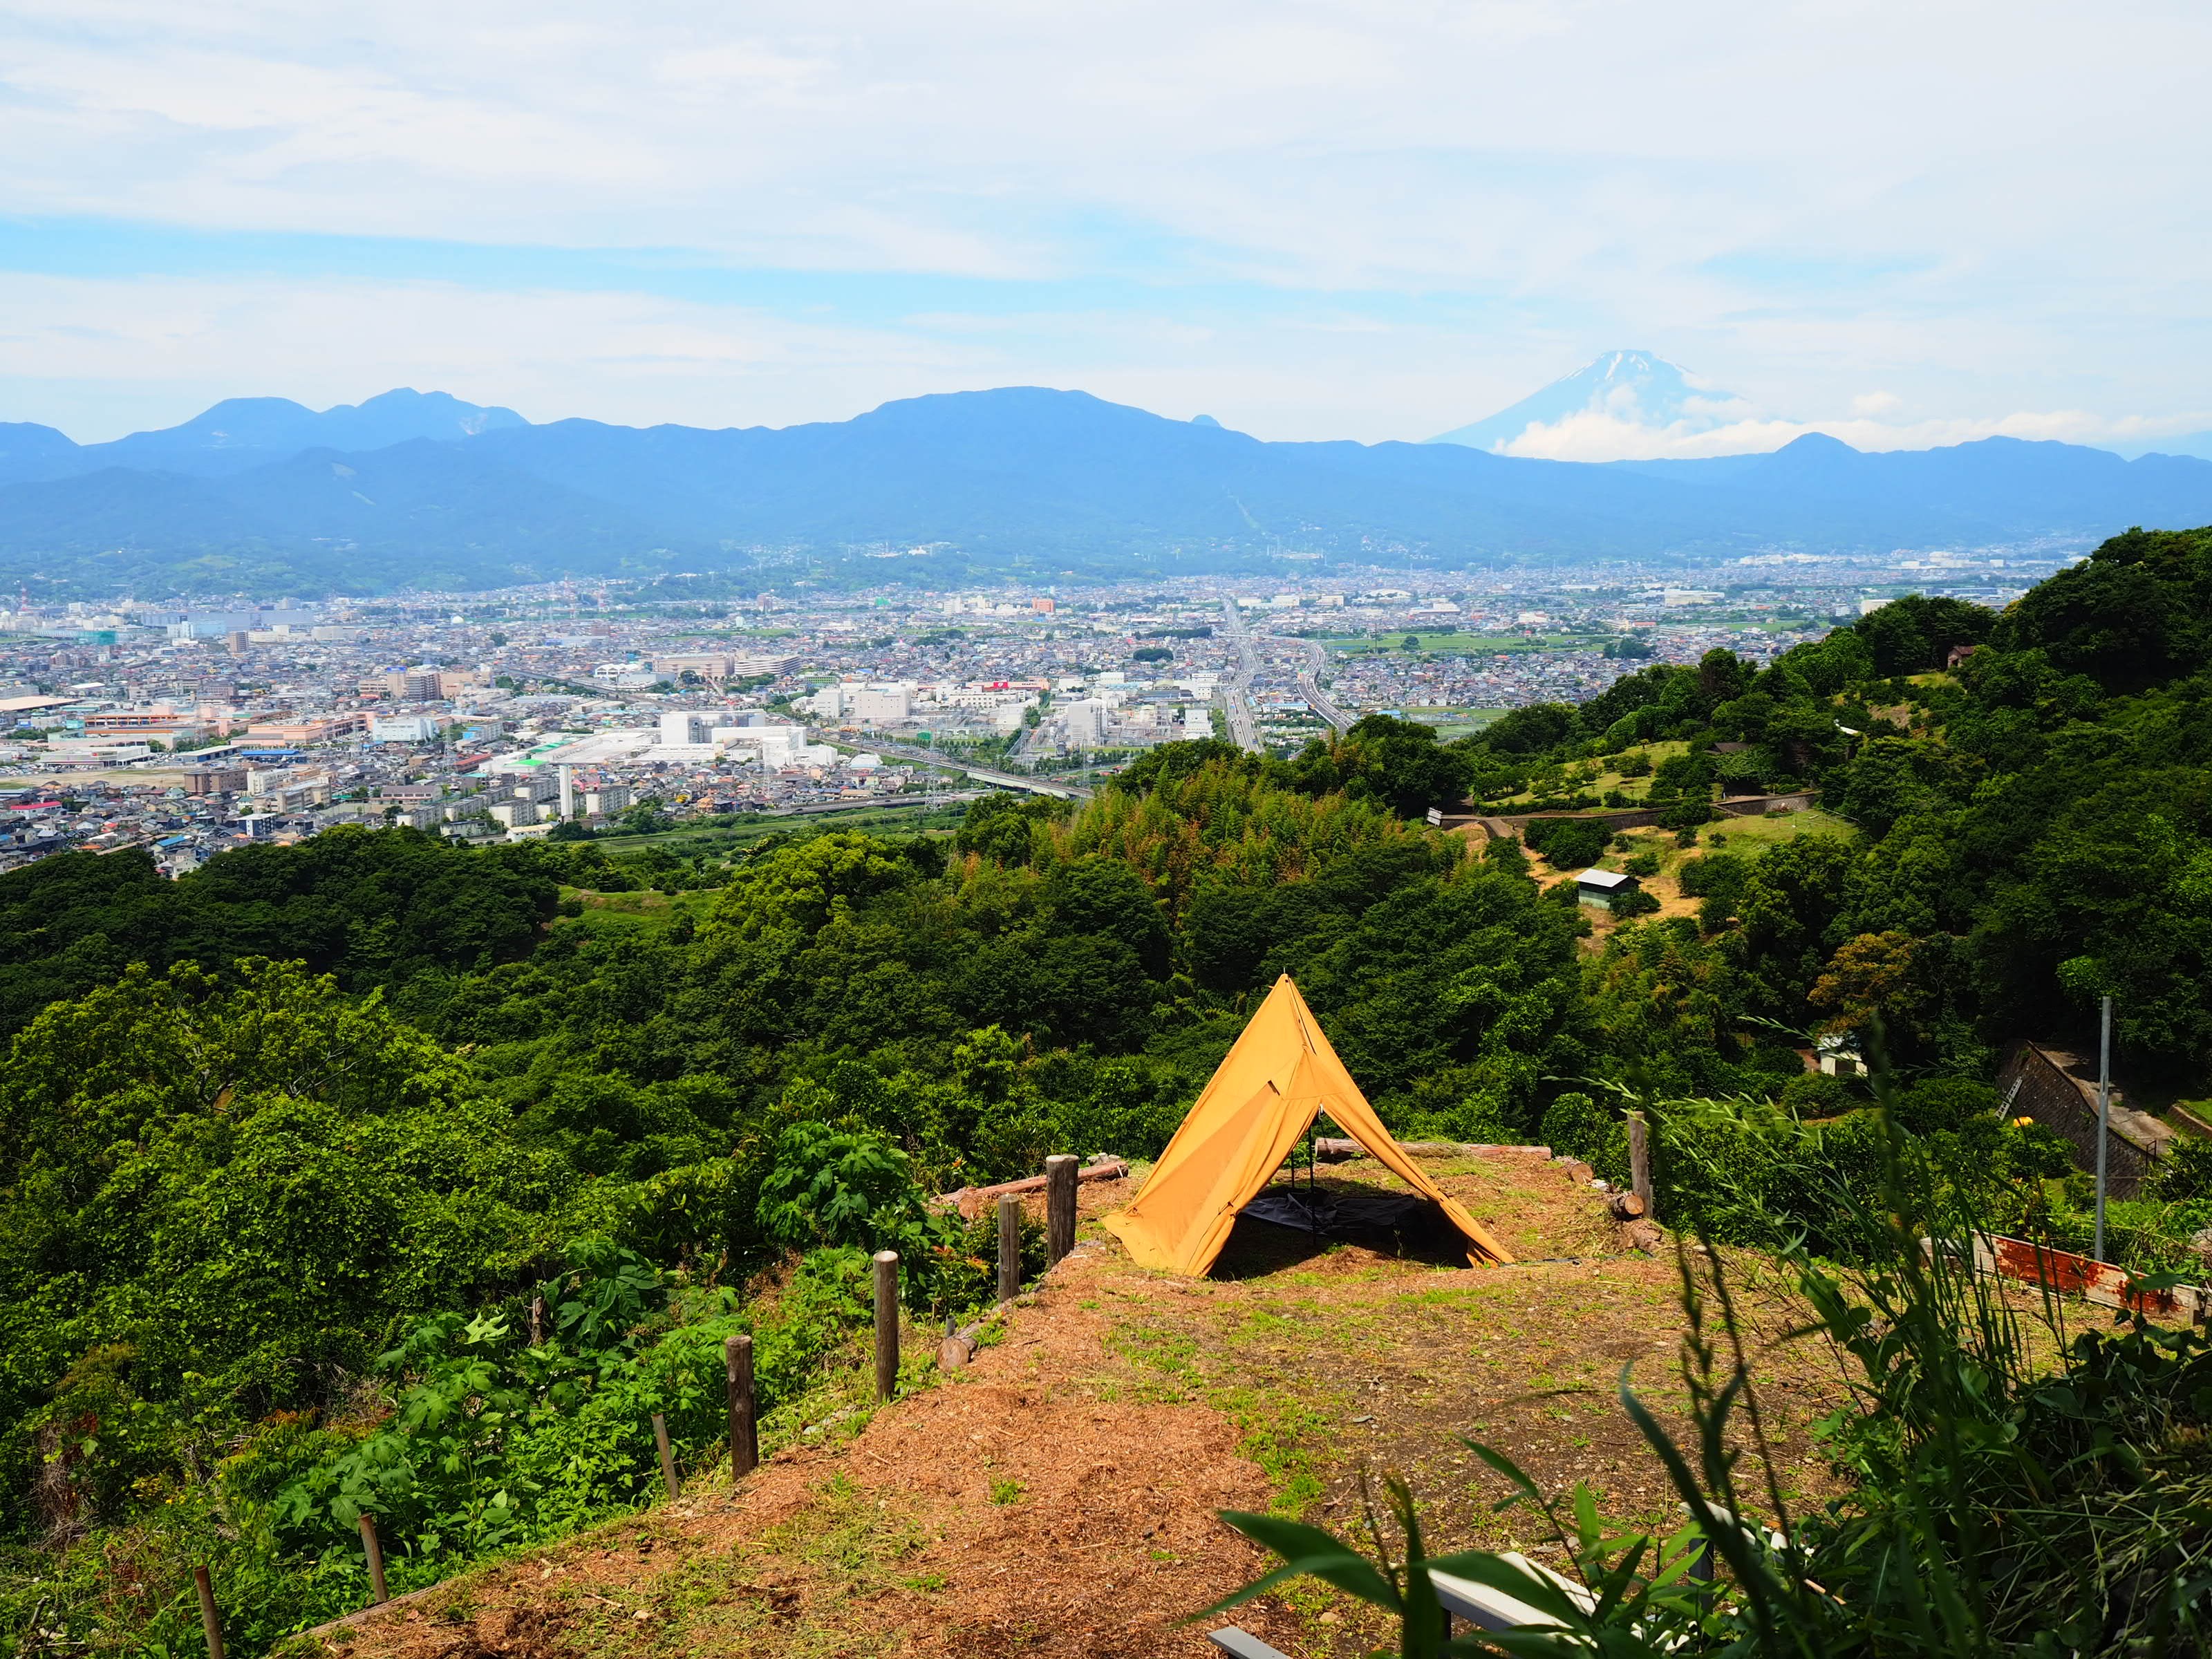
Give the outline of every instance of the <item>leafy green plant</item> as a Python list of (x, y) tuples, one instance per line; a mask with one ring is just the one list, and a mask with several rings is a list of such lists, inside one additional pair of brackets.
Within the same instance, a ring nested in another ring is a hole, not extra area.
[(280, 1531), (303, 1539), (323, 1535), (344, 1552), (362, 1513), (373, 1514), (396, 1549), (432, 1558), (481, 1554), (537, 1529), (548, 1486), (521, 1449), (535, 1431), (572, 1420), (588, 1401), (595, 1404), (631, 1362), (638, 1340), (635, 1327), (659, 1285), (659, 1274), (632, 1254), (594, 1237), (571, 1248), (571, 1271), (548, 1283), (540, 1292), (562, 1338), (524, 1346), (507, 1317), (497, 1312), (441, 1314), (421, 1324), (377, 1365), (402, 1385), (392, 1418), (347, 1453), (308, 1471), (279, 1495), (276, 1513)]
[(887, 1137), (870, 1130), (841, 1128), (822, 1122), (799, 1122), (785, 1130), (777, 1143), (773, 1170), (762, 1183), (757, 1214), (763, 1233), (775, 1243), (801, 1250), (825, 1246), (895, 1249), (911, 1255), (931, 1229), (909, 1156)]

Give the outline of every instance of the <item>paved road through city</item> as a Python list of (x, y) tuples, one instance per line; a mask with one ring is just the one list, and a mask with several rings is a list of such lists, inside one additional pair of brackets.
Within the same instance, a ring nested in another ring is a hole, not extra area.
[(1237, 660), (1231, 678), (1221, 687), (1233, 742), (1243, 750), (1254, 753), (1261, 752), (1249, 688), (1257, 671), (1256, 650), (1232, 598), (1223, 601), (1225, 623)]
[(1303, 694), (1312, 709), (1339, 732), (1348, 731), (1354, 718), (1331, 701), (1322, 690), (1319, 682), (1319, 674), (1326, 661), (1326, 649), (1318, 641), (1304, 640), (1297, 642), (1303, 647), (1304, 662), (1297, 672), (1297, 680)]

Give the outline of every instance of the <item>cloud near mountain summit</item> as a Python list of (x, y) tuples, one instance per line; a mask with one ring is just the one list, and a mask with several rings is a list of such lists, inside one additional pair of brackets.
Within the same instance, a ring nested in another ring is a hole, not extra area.
[(1649, 352), (1625, 350), (1607, 354), (1487, 419), (1433, 439), (1521, 458), (1587, 462), (1688, 459), (1771, 452), (1808, 433), (1825, 434), (1863, 451), (1923, 449), (1996, 436), (2087, 444), (2132, 453), (2160, 448), (2160, 439), (2174, 431), (2174, 420), (2112, 419), (2079, 410), (2019, 411), (1996, 416), (1897, 421), (1905, 401), (1884, 391), (1854, 397), (1848, 416), (1808, 422), (1783, 417)]

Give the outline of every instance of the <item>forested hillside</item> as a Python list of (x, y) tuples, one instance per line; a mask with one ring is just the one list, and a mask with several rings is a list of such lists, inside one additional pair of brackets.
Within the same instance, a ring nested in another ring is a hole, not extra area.
[[(2212, 1062), (2211, 532), (2129, 532), (1998, 616), (1944, 600), (1904, 599), (1762, 670), (1717, 652), (1694, 668), (1648, 667), (1585, 706), (1527, 708), (1456, 744), (1382, 718), (1284, 763), (1202, 742), (1158, 750), (1087, 805), (989, 798), (949, 842), (831, 832), (762, 842), (722, 864), (609, 857), (590, 842), (465, 851), (411, 831), (331, 831), (295, 848), (246, 848), (171, 884), (136, 854), (68, 855), (0, 878), (0, 1013), (14, 1041), (0, 1075), (0, 1613), (114, 1649), (188, 1639), (181, 1563), (216, 1559), (244, 1652), (358, 1599), (360, 1510), (382, 1516), (398, 1589), (638, 1499), (652, 1469), (635, 1425), (658, 1409), (690, 1447), (716, 1437), (721, 1337), (757, 1334), (767, 1404), (792, 1400), (860, 1328), (862, 1249), (895, 1242), (918, 1310), (957, 1315), (984, 1298), (986, 1242), (922, 1206), (922, 1194), (1036, 1170), (1050, 1152), (1155, 1153), (1274, 975), (1291, 971), (1385, 1120), (1409, 1138), (1538, 1139), (1615, 1160), (1624, 1100), (1657, 1110), (1670, 1214), (1735, 1239), (1855, 1249), (1816, 1190), (1873, 1178), (1867, 1097), (1807, 1072), (1799, 1051), (1816, 1027), (1882, 1032), (1905, 1086), (1897, 1109), (1954, 1188), (2004, 1224), (2067, 1234), (2081, 1196), (2051, 1138), (2001, 1124), (1989, 1079), (2005, 1038), (2079, 1035), (2100, 993), (2116, 995), (2125, 1064), (2173, 1094), (2203, 1094)], [(1419, 821), (1431, 805), (1566, 810), (1637, 772), (1696, 910), (1594, 927), (1560, 871), (1609, 851), (1438, 834)], [(1720, 790), (1819, 788), (1838, 832), (1712, 844)], [(569, 890), (714, 888), (704, 921), (605, 932)], [(2142, 1226), (2179, 1238), (2212, 1219), (2204, 1162), (2190, 1159), (2144, 1207)]]

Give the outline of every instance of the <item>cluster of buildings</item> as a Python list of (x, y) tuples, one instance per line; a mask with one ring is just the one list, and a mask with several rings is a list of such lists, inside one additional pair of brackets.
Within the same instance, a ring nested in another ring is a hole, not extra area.
[[(946, 781), (922, 761), (1060, 776), (1116, 765), (1152, 744), (1241, 730), (1280, 750), (1368, 711), (1395, 710), (1427, 720), (1593, 695), (1644, 660), (1692, 662), (1717, 645), (1759, 660), (1916, 585), (1917, 572), (1796, 555), (1760, 555), (1706, 574), (1703, 588), (1665, 574), (1529, 568), (1478, 572), (1301, 570), (1268, 583), (1214, 576), (930, 592), (893, 582), (855, 590), (791, 580), (775, 594), (690, 599), (678, 580), (313, 603), (16, 606), (0, 614), (0, 868), (65, 847), (149, 846), (173, 869), (243, 841), (306, 836), (334, 823), (397, 822), (471, 840), (621, 826), (646, 802), (676, 820), (737, 812), (803, 812), (921, 798)], [(1948, 562), (1952, 592), (1998, 604), (2068, 555)]]
[(1171, 678), (1118, 668), (1020, 679), (951, 681), (841, 680), (826, 684), (797, 702), (796, 708), (826, 728), (959, 746), (975, 740), (1000, 740), (1010, 762), (1133, 750), (1212, 733), (1210, 706), (1222, 677), (1218, 670), (1193, 670)]

